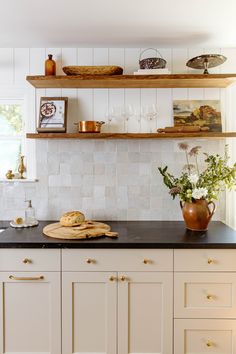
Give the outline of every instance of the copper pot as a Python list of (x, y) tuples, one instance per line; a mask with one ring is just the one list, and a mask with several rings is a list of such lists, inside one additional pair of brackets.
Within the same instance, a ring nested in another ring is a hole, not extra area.
[(79, 133), (100, 133), (101, 131), (101, 126), (106, 123), (103, 121), (80, 121), (77, 123), (74, 124), (78, 126), (77, 127)]
[[(214, 202), (208, 202), (204, 199), (200, 199), (192, 202), (191, 203), (187, 202), (180, 202), (181, 207), (183, 216), (187, 229), (195, 231), (205, 231), (208, 229), (208, 225), (213, 215), (215, 210), (215, 206)], [(212, 205), (212, 210), (210, 210), (209, 205)]]

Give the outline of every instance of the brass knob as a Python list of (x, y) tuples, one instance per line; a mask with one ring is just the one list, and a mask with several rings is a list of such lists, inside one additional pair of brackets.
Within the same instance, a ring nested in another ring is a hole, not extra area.
[(95, 260), (88, 258), (86, 261), (86, 263), (91, 264), (91, 263), (95, 263)]
[(125, 277), (124, 275), (120, 277), (120, 279), (121, 281), (125, 281), (126, 279), (126, 275)]
[(144, 259), (143, 262), (145, 264), (150, 264), (151, 262), (151, 260), (149, 259)]
[(212, 347), (213, 346), (213, 342), (212, 342), (208, 340), (206, 343), (207, 348), (208, 347)]
[(209, 258), (207, 262), (209, 264), (213, 264), (214, 263), (213, 259)]
[(206, 296), (208, 300), (213, 300), (213, 296), (212, 295), (208, 295)]
[(29, 264), (32, 263), (32, 260), (27, 258), (25, 258), (25, 260), (24, 258), (22, 262), (25, 264)]
[(109, 280), (111, 281), (115, 281), (117, 278), (114, 276), (110, 276)]

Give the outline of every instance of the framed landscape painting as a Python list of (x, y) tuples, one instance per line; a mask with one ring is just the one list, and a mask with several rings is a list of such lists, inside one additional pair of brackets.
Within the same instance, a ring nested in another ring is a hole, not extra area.
[(174, 100), (173, 104), (174, 120), (174, 126), (193, 126), (208, 127), (210, 132), (221, 132), (222, 130), (221, 114), (220, 105), (220, 100)]

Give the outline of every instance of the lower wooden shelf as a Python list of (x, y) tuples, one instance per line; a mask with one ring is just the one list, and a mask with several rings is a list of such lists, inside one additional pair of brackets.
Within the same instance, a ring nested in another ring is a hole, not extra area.
[(26, 137), (30, 139), (168, 139), (189, 138), (229, 138), (236, 137), (236, 132), (196, 132), (194, 133), (27, 133)]

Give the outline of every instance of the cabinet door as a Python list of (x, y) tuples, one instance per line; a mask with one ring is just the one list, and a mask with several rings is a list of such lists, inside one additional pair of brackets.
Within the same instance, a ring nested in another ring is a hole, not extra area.
[(60, 289), (60, 274), (57, 272), (49, 272), (37, 273), (33, 272), (21, 273), (18, 272), (14, 273), (2, 272), (0, 275), (0, 351), (1, 354), (57, 354), (61, 352), (61, 344)]
[(119, 273), (118, 300), (118, 354), (131, 354), (139, 353), (146, 354), (150, 353), (157, 354), (172, 354), (172, 348), (173, 306), (173, 278), (172, 273), (167, 272), (163, 273), (151, 272), (127, 272), (123, 273)]
[(63, 341), (63, 354), (116, 354), (116, 343), (117, 301), (117, 273), (101, 272), (64, 272), (62, 280), (63, 284), (62, 301), (62, 314), (63, 320), (62, 325)]
[(174, 354), (204, 354), (208, 353), (221, 354), (236, 354), (236, 324), (234, 320), (224, 320), (216, 319), (212, 320), (204, 319), (177, 319), (175, 322), (175, 331), (174, 350)]

